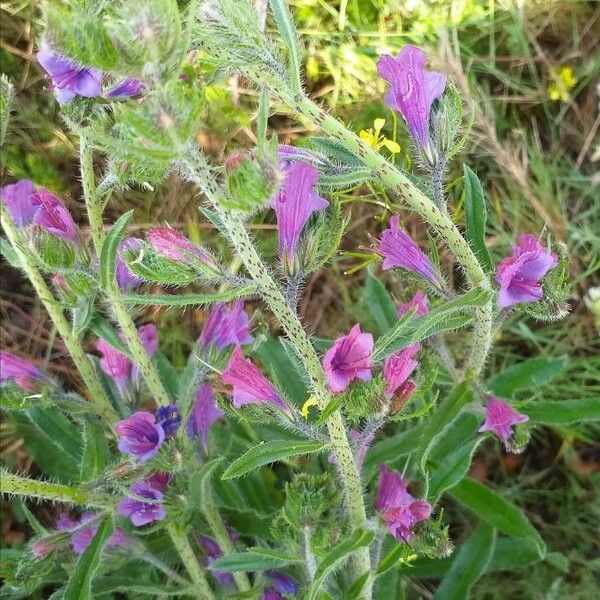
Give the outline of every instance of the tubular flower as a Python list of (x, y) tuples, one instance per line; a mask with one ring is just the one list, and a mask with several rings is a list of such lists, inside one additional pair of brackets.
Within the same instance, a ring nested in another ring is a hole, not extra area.
[(124, 80), (109, 90), (105, 95), (109, 98), (134, 98), (142, 95), (145, 90), (145, 85), (141, 80), (133, 78), (129, 78)]
[(390, 84), (390, 88), (385, 95), (385, 102), (388, 107), (396, 110), (403, 116), (413, 140), (428, 151), (430, 143), (429, 132), (430, 113), (433, 102), (442, 95), (446, 84), (446, 76), (436, 72), (429, 72), (425, 70), (426, 56), (422, 50), (410, 45), (406, 45), (395, 58), (389, 55), (383, 55), (377, 63), (377, 69), (380, 76)]
[(479, 428), (479, 432), (491, 431), (499, 438), (500, 438), (506, 447), (513, 433), (513, 426), (520, 423), (527, 422), (529, 417), (519, 413), (509, 404), (493, 396), (489, 396), (486, 408), (486, 417), (483, 425)]
[(124, 355), (103, 339), (96, 340), (96, 349), (101, 353), (100, 366), (103, 372), (116, 382), (115, 383), (120, 392), (123, 393), (127, 387), (129, 380), (132, 366), (130, 360)]
[(277, 593), (288, 595), (294, 595), (298, 593), (299, 586), (296, 580), (290, 576), (280, 571), (267, 571), (267, 574), (271, 580), (272, 587)]
[[(80, 516), (78, 523), (66, 514), (61, 515), (57, 522), (57, 529), (60, 531), (69, 531), (75, 529), (71, 535), (71, 544), (74, 552), (79, 555), (85, 551), (92, 541), (97, 531), (98, 527), (98, 523), (90, 523), (89, 527), (80, 527), (86, 523), (93, 520), (95, 516), (93, 512), (86, 511)], [(126, 546), (129, 542), (122, 530), (116, 529), (108, 542), (108, 546)]]
[(400, 304), (398, 307), (397, 312), (398, 316), (402, 316), (411, 310), (416, 308), (414, 316), (419, 317), (426, 315), (429, 311), (428, 300), (427, 296), (422, 291), (418, 290), (409, 302)]
[(163, 428), (165, 434), (165, 438), (169, 438), (175, 436), (181, 423), (181, 417), (177, 405), (173, 404), (159, 406), (157, 410), (157, 417), (159, 425)]
[(418, 366), (418, 362), (413, 358), (420, 351), (420, 344), (416, 343), (409, 346), (390, 356), (385, 360), (383, 372), (384, 378), (388, 385), (385, 390), (386, 395), (390, 397), (407, 382), (410, 376)]
[(119, 421), (114, 425), (114, 429), (119, 437), (118, 447), (121, 452), (135, 457), (142, 461), (146, 461), (156, 455), (165, 438), (165, 433), (161, 425), (157, 424), (155, 416), (151, 413), (146, 411), (138, 411), (126, 419)]
[(210, 428), (213, 424), (224, 416), (224, 411), (217, 405), (212, 387), (207, 384), (203, 384), (198, 388), (194, 405), (187, 426), (187, 432), (190, 438), (198, 436), (203, 447), (206, 449), (207, 445), (207, 435)]
[(33, 365), (27, 361), (7, 351), (0, 350), (0, 382), (8, 380), (13, 380), (18, 387), (25, 391), (30, 391), (35, 387), (34, 382), (40, 380), (45, 379), (46, 375)]
[(23, 227), (31, 223), (39, 207), (32, 202), (32, 197), (35, 192), (34, 184), (29, 180), (20, 180), (12, 184), (9, 184), (0, 188), (0, 201), (4, 204), (12, 219), (17, 227)]
[(244, 358), (241, 348), (236, 346), (222, 375), (223, 382), (233, 386), (233, 405), (237, 408), (249, 403), (262, 403), (267, 402), (276, 406), (285, 412), (289, 412), (289, 409), (274, 387), (256, 366), (248, 359)]
[[(216, 541), (209, 537), (201, 535), (196, 538), (204, 553), (204, 558), (202, 562), (207, 566), (211, 564), (215, 560), (219, 558), (223, 555), (222, 551)], [(210, 571), (216, 580), (222, 585), (229, 587), (233, 585), (234, 581), (232, 575), (227, 572), (215, 570)]]
[(34, 206), (38, 207), (33, 218), (33, 223), (52, 234), (70, 242), (74, 242), (77, 238), (77, 227), (69, 211), (58, 198), (43, 188), (39, 188), (31, 197), (31, 201)]
[(556, 254), (547, 250), (540, 244), (535, 236), (527, 234), (519, 236), (517, 245), (513, 247), (512, 255), (504, 259), (498, 267), (496, 278), (500, 288), (497, 304), (501, 308), (506, 308), (517, 304), (535, 302), (543, 299), (543, 292), (540, 282), (547, 272), (556, 266), (558, 261)]
[(238, 300), (231, 306), (221, 303), (217, 304), (211, 311), (200, 337), (200, 341), (204, 348), (209, 348), (213, 343), (219, 352), (229, 345), (241, 345), (251, 343), (253, 339), (249, 332), (249, 318), (244, 309), (244, 301)]
[(342, 392), (349, 386), (352, 380), (356, 378), (366, 381), (371, 380), (371, 360), (374, 344), (372, 335), (368, 333), (362, 333), (359, 324), (355, 324), (347, 335), (339, 338), (325, 354), (322, 361), (327, 381), (330, 388), (334, 393)]
[[(142, 526), (155, 521), (163, 520), (166, 516), (164, 508), (162, 504), (163, 496), (162, 492), (154, 488), (145, 481), (133, 483), (130, 489), (135, 496), (125, 498), (117, 505), (117, 510), (120, 515), (128, 517), (133, 525), (137, 527)], [(140, 499), (140, 497), (146, 499), (147, 501)]]
[(156, 252), (173, 261), (181, 262), (192, 265), (196, 258), (208, 266), (216, 268), (214, 260), (204, 251), (193, 243), (181, 233), (173, 228), (166, 226), (153, 227), (148, 231), (146, 236), (147, 240)]

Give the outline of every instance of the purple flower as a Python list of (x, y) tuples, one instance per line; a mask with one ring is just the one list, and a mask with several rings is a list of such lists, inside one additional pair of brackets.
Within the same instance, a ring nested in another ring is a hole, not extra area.
[(122, 253), (127, 250), (139, 251), (141, 247), (140, 240), (132, 237), (128, 237), (121, 242), (118, 246), (117, 252), (116, 269), (116, 279), (120, 290), (125, 292), (142, 284), (143, 283), (143, 279), (131, 273), (127, 265), (122, 258)]
[(286, 172), (290, 167), (300, 161), (310, 164), (315, 158), (313, 154), (304, 149), (284, 144), (280, 144), (278, 147), (278, 155), (279, 165), (282, 171)]
[(158, 332), (157, 327), (151, 323), (149, 324), (143, 325), (138, 328), (138, 333), (140, 341), (150, 359), (158, 349), (159, 345)]
[(377, 63), (378, 74), (390, 84), (390, 88), (385, 95), (385, 102), (387, 106), (400, 112), (405, 120), (412, 138), (427, 150), (429, 146), (429, 123), (431, 107), (435, 99), (441, 96), (445, 88), (446, 82), (446, 76), (436, 72), (429, 72), (425, 70), (426, 57), (421, 49), (408, 45), (403, 48), (395, 59), (389, 55), (383, 55)]
[(162, 471), (156, 471), (151, 476), (144, 480), (145, 483), (154, 489), (159, 491), (164, 492), (168, 486), (171, 480), (172, 476), (170, 473)]
[(280, 594), (294, 595), (298, 593), (298, 584), (294, 578), (280, 571), (267, 571), (267, 574), (271, 580), (273, 589)]
[(158, 226), (149, 230), (146, 235), (147, 240), (156, 252), (173, 261), (189, 264), (193, 264), (195, 257), (210, 267), (216, 268), (214, 260), (204, 251), (195, 245), (180, 232), (168, 226)]
[(145, 90), (145, 84), (139, 79), (130, 78), (124, 80), (109, 90), (105, 95), (109, 98), (134, 98), (140, 96)]
[[(223, 555), (222, 551), (216, 541), (209, 537), (201, 535), (196, 538), (204, 553), (204, 558), (203, 563), (207, 566)], [(222, 585), (229, 587), (233, 585), (234, 581), (232, 576), (230, 573), (216, 570), (211, 570), (211, 572), (217, 581)]]
[(142, 461), (146, 461), (156, 455), (165, 438), (165, 433), (162, 427), (156, 423), (156, 418), (152, 413), (145, 411), (138, 411), (126, 419), (119, 421), (114, 425), (114, 429), (119, 437), (118, 447), (121, 452), (136, 457)]
[(39, 208), (32, 201), (32, 197), (35, 191), (33, 183), (28, 180), (20, 180), (14, 183), (4, 186), (0, 188), (0, 200), (6, 207), (6, 208), (17, 227), (22, 227), (31, 223), (35, 214)]
[(129, 380), (132, 366), (130, 360), (124, 355), (103, 339), (96, 340), (96, 349), (101, 353), (100, 366), (103, 372), (109, 377), (114, 380), (117, 387), (122, 394), (127, 387)]
[[(142, 526), (155, 521), (159, 521), (165, 519), (165, 511), (162, 504), (163, 496), (162, 492), (154, 488), (146, 482), (142, 481), (133, 484), (130, 488), (135, 497), (126, 497), (118, 504), (117, 509), (118, 513), (123, 516), (129, 517), (132, 524), (137, 527)], [(141, 498), (149, 500), (145, 501)]]
[(36, 367), (27, 361), (4, 350), (0, 350), (0, 382), (8, 380), (13, 380), (18, 387), (25, 391), (32, 391), (34, 388), (34, 381), (43, 379), (47, 376)]
[(177, 405), (173, 404), (168, 405), (159, 406), (157, 410), (158, 423), (163, 429), (165, 434), (165, 438), (169, 438), (175, 436), (182, 420)]
[(394, 268), (401, 268), (417, 274), (423, 277), (432, 283), (436, 284), (437, 278), (435, 271), (431, 262), (427, 256), (422, 252), (416, 244), (399, 226), (399, 216), (395, 215), (390, 218), (390, 227), (383, 232), (379, 245), (379, 252), (384, 258), (382, 269), (387, 270)]
[(379, 467), (379, 474), (377, 490), (376, 505), (376, 510), (381, 511), (401, 505), (412, 500), (412, 496), (408, 492), (406, 483), (398, 472), (388, 469), (383, 463)]
[(426, 295), (418, 289), (409, 302), (400, 304), (397, 311), (398, 316), (402, 316), (411, 310), (416, 309), (414, 316), (419, 317), (426, 315), (429, 311), (428, 300)]
[(194, 405), (186, 428), (188, 435), (192, 438), (198, 436), (203, 447), (206, 449), (207, 443), (207, 434), (211, 426), (224, 415), (224, 411), (217, 405), (212, 387), (207, 384), (203, 384), (198, 388)]
[(480, 427), (479, 432), (492, 431), (497, 437), (501, 439), (506, 447), (508, 442), (512, 435), (514, 425), (528, 421), (529, 417), (519, 413), (509, 404), (493, 396), (489, 396), (486, 408), (486, 417), (483, 425)]
[(38, 208), (33, 218), (33, 222), (50, 233), (70, 242), (74, 242), (77, 237), (77, 227), (71, 215), (68, 210), (58, 198), (43, 188), (39, 188), (31, 197), (32, 204)]
[(556, 254), (545, 249), (533, 235), (528, 234), (519, 236), (517, 245), (513, 247), (513, 252), (511, 256), (504, 259), (498, 267), (496, 278), (500, 288), (497, 304), (501, 309), (521, 303), (527, 303), (539, 301), (543, 298), (543, 292), (540, 282), (547, 272), (556, 266), (558, 261)]
[(322, 361), (329, 387), (335, 394), (344, 391), (350, 384), (353, 379), (358, 378), (365, 381), (371, 380), (371, 359), (374, 345), (371, 333), (361, 333), (360, 325), (356, 324), (348, 334), (336, 340), (332, 346), (325, 354)]
[[(81, 527), (86, 523), (93, 520), (96, 515), (94, 513), (86, 511), (81, 516), (78, 522), (74, 521), (69, 515), (63, 514), (57, 522), (57, 529), (60, 531), (67, 531), (74, 530), (71, 535), (71, 543), (73, 550), (76, 554), (81, 554), (85, 551), (92, 541), (97, 531), (98, 527), (98, 523), (92, 523), (87, 527)], [(116, 529), (108, 542), (108, 546), (123, 546), (128, 545), (129, 541), (125, 535), (121, 530)]]
[(101, 82), (102, 74), (100, 69), (81, 67), (63, 55), (51, 50), (46, 46), (42, 46), (37, 56), (38, 62), (48, 74), (52, 80), (57, 101), (62, 104), (71, 101), (75, 96), (94, 97), (101, 95)]
[(260, 403), (267, 402), (276, 406), (285, 412), (289, 412), (289, 408), (283, 401), (274, 387), (261, 372), (249, 359), (245, 359), (240, 347), (236, 346), (222, 375), (223, 382), (233, 386), (233, 405), (237, 408), (249, 403)]
[(387, 357), (384, 364), (383, 375), (387, 385), (385, 392), (389, 397), (393, 396), (395, 392), (407, 382), (410, 376), (418, 366), (418, 362), (413, 358), (420, 351), (420, 344), (416, 343), (409, 346), (392, 355)]
[(328, 202), (319, 196), (314, 189), (319, 176), (317, 169), (305, 162), (298, 162), (289, 166), (286, 171), (284, 180), (274, 200), (273, 205), (276, 213), (279, 239), (279, 252), (281, 260), (286, 260), (288, 265), (292, 265), (297, 244), (301, 233), (308, 220), (313, 213), (327, 208)]
[(266, 589), (263, 593), (262, 600), (284, 600), (284, 596), (275, 589), (271, 587)]
[(244, 309), (244, 301), (238, 300), (232, 305), (220, 303), (213, 308), (210, 313), (200, 337), (200, 341), (206, 349), (213, 343), (219, 352), (229, 345), (241, 345), (251, 343), (253, 339), (249, 332), (249, 318)]

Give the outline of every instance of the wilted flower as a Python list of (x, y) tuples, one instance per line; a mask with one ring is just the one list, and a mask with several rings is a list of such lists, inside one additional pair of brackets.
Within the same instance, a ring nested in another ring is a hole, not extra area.
[(200, 337), (200, 341), (206, 349), (213, 343), (217, 350), (221, 351), (229, 345), (241, 345), (251, 343), (253, 339), (249, 332), (249, 318), (244, 309), (244, 303), (241, 299), (232, 304), (234, 305), (229, 305), (221, 303), (217, 304), (211, 311)]
[(31, 391), (34, 386), (34, 381), (46, 378), (46, 375), (33, 365), (27, 361), (7, 351), (0, 350), (0, 382), (8, 380), (13, 380), (17, 386), (25, 391)]
[(379, 252), (384, 258), (382, 269), (387, 270), (393, 268), (401, 268), (417, 274), (423, 277), (435, 285), (437, 282), (437, 277), (433, 265), (427, 256), (423, 253), (412, 239), (399, 227), (399, 216), (395, 215), (390, 218), (390, 227), (383, 231), (379, 245)]
[(276, 214), (279, 238), (279, 254), (282, 261), (286, 261), (290, 268), (293, 263), (297, 243), (304, 227), (312, 214), (317, 211), (324, 210), (330, 204), (317, 194), (314, 188), (319, 176), (316, 168), (304, 162), (297, 162), (289, 166), (285, 173), (285, 178), (273, 202)]
[(406, 121), (411, 137), (427, 151), (430, 145), (429, 134), (429, 123), (431, 107), (435, 99), (441, 96), (445, 88), (446, 82), (446, 76), (436, 72), (425, 71), (426, 57), (421, 49), (408, 45), (403, 48), (395, 59), (389, 55), (383, 55), (377, 64), (378, 74), (390, 84), (390, 88), (385, 95), (385, 102), (387, 106), (400, 112)]
[(20, 180), (12, 184), (9, 184), (0, 188), (0, 200), (5, 206), (13, 221), (17, 227), (23, 227), (31, 223), (39, 207), (32, 202), (32, 197), (35, 191), (33, 183), (29, 180)]
[(402, 316), (411, 310), (416, 309), (414, 316), (419, 317), (426, 315), (429, 311), (428, 300), (427, 296), (422, 291), (418, 290), (409, 302), (400, 304), (398, 307), (397, 312), (398, 316)]
[(521, 303), (527, 303), (539, 301), (543, 298), (543, 292), (540, 282), (547, 272), (556, 266), (558, 261), (556, 254), (545, 249), (533, 235), (528, 234), (519, 236), (517, 245), (513, 247), (513, 252), (511, 256), (504, 259), (498, 267), (496, 278), (500, 288), (497, 304), (501, 309)]
[(38, 207), (33, 218), (34, 223), (50, 233), (70, 242), (74, 242), (77, 238), (77, 227), (69, 211), (58, 198), (43, 188), (39, 188), (31, 197), (31, 201), (34, 206)]
[(331, 390), (336, 393), (344, 391), (350, 384), (353, 379), (357, 378), (366, 381), (371, 379), (371, 359), (374, 345), (371, 333), (362, 333), (359, 324), (355, 324), (348, 334), (336, 340), (332, 346), (325, 354), (322, 361), (327, 381)]
[[(222, 551), (217, 542), (208, 536), (201, 535), (196, 538), (204, 553), (204, 558), (203, 563), (207, 566), (223, 555)], [(233, 585), (234, 581), (232, 575), (227, 572), (215, 570), (211, 570), (211, 572), (215, 578), (220, 584), (228, 587)]]
[(141, 95), (145, 89), (144, 83), (138, 79), (130, 78), (122, 81), (106, 93), (106, 96), (110, 98), (134, 98)]
[(116, 272), (116, 278), (118, 286), (120, 290), (126, 292), (133, 288), (137, 287), (143, 283), (143, 279), (133, 274), (129, 269), (122, 257), (122, 253), (128, 250), (138, 251), (142, 247), (139, 239), (131, 237), (128, 237), (119, 244), (117, 249)]
[(241, 348), (236, 346), (222, 375), (223, 382), (233, 386), (233, 405), (237, 408), (250, 403), (262, 403), (267, 402), (276, 406), (285, 412), (289, 412), (289, 408), (283, 401), (274, 387), (256, 366), (250, 360), (244, 358)]
[(203, 384), (198, 388), (194, 405), (187, 426), (187, 434), (192, 438), (198, 436), (203, 447), (206, 448), (207, 442), (207, 434), (211, 426), (224, 415), (224, 411), (217, 405), (212, 387), (207, 384)]
[(119, 421), (114, 425), (114, 429), (119, 437), (118, 447), (121, 452), (136, 457), (141, 461), (145, 461), (155, 456), (162, 444), (165, 438), (165, 433), (161, 425), (157, 424), (155, 416), (151, 413), (146, 411), (138, 411), (126, 419)]
[(146, 237), (151, 246), (160, 254), (171, 260), (188, 264), (193, 264), (195, 259), (199, 259), (202, 263), (212, 268), (216, 268), (214, 260), (204, 251), (193, 243), (177, 230), (167, 226), (161, 226), (152, 228), (148, 231)]
[(418, 366), (418, 362), (413, 358), (420, 351), (420, 344), (416, 343), (409, 346), (387, 357), (384, 364), (383, 375), (387, 385), (385, 392), (389, 397), (393, 396), (395, 392), (407, 382), (410, 376)]
[[(162, 492), (154, 488), (145, 481), (134, 483), (131, 487), (131, 492), (137, 497), (126, 497), (118, 504), (117, 509), (118, 513), (123, 516), (129, 517), (132, 524), (137, 527), (142, 526), (155, 521), (159, 521), (165, 518), (166, 514), (162, 504), (163, 496)], [(147, 499), (145, 501), (139, 498)]]
[(500, 438), (506, 447), (513, 433), (513, 426), (517, 424), (525, 422), (529, 420), (528, 416), (518, 413), (511, 405), (494, 396), (488, 397), (486, 409), (486, 417), (484, 423), (478, 430), (480, 432), (490, 431)]
[(172, 437), (176, 434), (181, 422), (181, 417), (177, 405), (173, 404), (158, 406), (157, 413), (158, 424), (163, 428), (166, 438)]
[(101, 86), (102, 72), (98, 69), (79, 66), (65, 56), (51, 50), (48, 46), (44, 45), (38, 53), (37, 58), (40, 64), (48, 74), (52, 80), (57, 101), (62, 104), (69, 102), (76, 96), (95, 97), (101, 95)]

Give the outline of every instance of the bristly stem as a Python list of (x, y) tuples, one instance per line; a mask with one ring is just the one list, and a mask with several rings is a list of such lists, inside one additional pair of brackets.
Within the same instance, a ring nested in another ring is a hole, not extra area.
[(110, 423), (117, 421), (119, 417), (107, 396), (103, 388), (92, 364), (85, 352), (78, 338), (72, 333), (72, 329), (59, 304), (48, 287), (44, 279), (34, 264), (29, 255), (22, 247), (23, 241), (4, 205), (0, 205), (2, 226), (23, 270), (27, 276), (55, 326), (85, 383), (88, 389), (90, 401), (96, 405), (101, 415)]

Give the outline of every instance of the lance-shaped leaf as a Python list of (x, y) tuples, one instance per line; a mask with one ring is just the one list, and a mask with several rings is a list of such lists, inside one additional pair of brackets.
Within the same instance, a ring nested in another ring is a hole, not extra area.
[(160, 306), (179, 307), (195, 305), (208, 305), (223, 302), (228, 302), (233, 300), (250, 296), (257, 292), (257, 288), (254, 284), (221, 292), (201, 294), (178, 294), (174, 295), (160, 294), (131, 294), (123, 295), (121, 299), (125, 304), (144, 306)]
[(526, 405), (520, 410), (529, 417), (531, 422), (550, 424), (563, 424), (586, 421), (600, 421), (600, 401), (595, 398), (584, 398), (580, 399), (557, 401), (535, 400)]
[(99, 271), (100, 285), (104, 290), (109, 290), (116, 285), (115, 275), (116, 271), (116, 261), (117, 249), (125, 233), (126, 228), (133, 214), (133, 210), (131, 210), (121, 216), (115, 223), (106, 237), (102, 246)]
[(270, 0), (271, 9), (280, 35), (288, 53), (288, 73), (292, 90), (296, 93), (302, 93), (301, 72), (301, 54), (299, 41), (297, 31), (292, 17), (287, 4), (287, 0)]
[(477, 176), (468, 166), (464, 165), (464, 200), (467, 240), (479, 262), (486, 272), (490, 272), (494, 269), (491, 258), (485, 243), (485, 235), (487, 211), (484, 194), (479, 180)]
[(365, 307), (376, 322), (379, 327), (380, 332), (383, 334), (390, 330), (398, 320), (397, 311), (396, 307), (389, 293), (382, 282), (373, 275), (371, 269), (369, 269), (364, 289), (363, 296)]
[(251, 548), (244, 552), (238, 552), (217, 559), (210, 564), (209, 569), (215, 571), (238, 572), (252, 572), (268, 570), (280, 568), (299, 561), (298, 558), (281, 552), (275, 551), (265, 548)]

